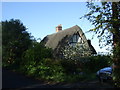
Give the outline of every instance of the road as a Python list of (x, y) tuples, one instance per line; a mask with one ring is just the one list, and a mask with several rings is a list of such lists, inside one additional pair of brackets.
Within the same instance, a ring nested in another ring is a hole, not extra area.
[(50, 85), (46, 84), (43, 82), (42, 81), (33, 79), (25, 76), (19, 73), (14, 72), (4, 69), (2, 71), (2, 87), (3, 89), (10, 88), (17, 88), (21, 89), (26, 88), (35, 88), (39, 87), (42, 88), (46, 87), (50, 87)]
[(51, 83), (51, 84), (43, 82), (43, 81), (33, 79), (25, 76), (19, 73), (14, 72), (4, 69), (2, 71), (2, 88), (5, 89), (9, 89), (7, 88), (11, 89), (15, 88), (15, 89), (19, 90), (27, 88), (112, 88), (112, 86), (106, 83), (101, 83), (103, 84), (99, 83), (99, 82), (98, 80), (94, 80), (89, 82), (85, 82), (73, 83), (56, 83), (58, 84)]

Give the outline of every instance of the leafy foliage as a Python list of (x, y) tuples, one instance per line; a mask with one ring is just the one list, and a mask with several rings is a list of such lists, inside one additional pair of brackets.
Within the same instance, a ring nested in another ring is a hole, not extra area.
[(98, 44), (100, 44), (100, 48), (101, 47), (108, 45), (111, 45), (112, 41), (112, 34), (113, 30), (112, 23), (114, 20), (112, 18), (112, 6), (111, 8), (112, 3), (110, 2), (103, 2), (100, 4), (101, 3), (97, 4), (99, 3), (88, 2), (86, 6), (87, 6), (90, 11), (88, 14), (84, 15), (84, 18), (87, 18), (91, 23), (91, 24), (95, 26), (92, 30), (91, 28), (90, 31), (96, 32), (94, 33), (97, 34), (98, 39), (99, 37), (99, 42), (103, 42)]
[[(91, 77), (89, 76), (91, 72), (95, 72), (101, 68), (107, 65), (108, 60), (109, 61), (107, 57), (85, 57), (83, 56), (87, 56), (89, 52), (84, 46), (80, 48), (78, 46), (74, 47), (70, 47), (66, 49), (68, 50), (66, 53), (67, 55), (65, 60), (57, 60), (53, 58), (52, 53), (53, 53), (51, 49), (44, 46), (42, 43), (36, 42), (36, 40), (31, 40), (31, 36), (27, 32), (25, 26), (18, 20), (13, 20), (2, 22), (3, 26), (3, 48), (2, 46), (3, 52), (3, 66), (11, 66), (13, 70), (14, 69), (18, 70), (23, 73), (29, 76), (31, 76), (35, 78), (46, 80), (58, 82), (71, 82), (80, 81)], [(88, 52), (86, 55), (80, 53), (84, 53), (85, 52), (83, 51)], [(70, 58), (68, 57), (71, 53), (72, 54)], [(94, 74), (91, 74), (92, 78), (93, 77), (92, 75)], [(80, 55), (82, 56), (84, 57), (80, 57)], [(76, 52), (75, 54), (73, 53)]]
[(94, 28), (89, 31), (91, 31), (95, 32), (95, 35), (96, 33), (98, 37), (100, 42), (103, 42), (101, 43), (100, 44), (101, 47), (108, 45), (106, 46), (111, 45), (112, 48), (113, 46), (113, 63), (115, 64), (116, 68), (115, 67), (113, 71), (114, 73), (114, 80), (117, 87), (120, 87), (120, 69), (119, 71), (120, 67), (120, 47), (119, 49), (120, 45), (120, 2), (101, 2), (101, 4), (97, 4), (92, 2), (88, 2), (87, 5), (87, 6), (90, 11), (89, 13), (83, 16), (84, 17), (88, 19), (95, 27)]
[(32, 47), (30, 47), (30, 48), (26, 50), (26, 53), (25, 51), (22, 57), (23, 61), (22, 65), (24, 62), (26, 65), (26, 62), (30, 63), (28, 62), (31, 61), (36, 62), (36, 63), (45, 58), (52, 58), (52, 50), (49, 48), (45, 47), (42, 43), (34, 42), (32, 43)]
[(80, 73), (82, 68), (81, 62), (77, 60), (61, 60), (60, 62), (65, 71), (66, 74), (71, 74)]
[(57, 62), (59, 61), (54, 61), (53, 59), (49, 59), (48, 58), (40, 60), (38, 63), (35, 63), (35, 61), (30, 61), (31, 63), (24, 65), (21, 69), (21, 71), (25, 73), (30, 76), (34, 76), (33, 77), (45, 80), (55, 81), (58, 82), (62, 82), (63, 80), (64, 72), (63, 74), (63, 69), (60, 64), (60, 63)]
[(78, 60), (82, 57), (86, 57), (91, 55), (91, 50), (88, 48), (82, 43), (83, 44), (77, 44), (74, 46), (69, 46), (69, 45), (65, 47), (63, 51), (63, 55), (65, 59), (74, 60)]
[(2, 65), (2, 25), (0, 21), (0, 68)]
[(84, 71), (92, 72), (96, 72), (102, 68), (111, 66), (111, 63), (110, 62), (112, 61), (110, 56), (103, 56), (97, 55), (99, 56), (92, 56), (88, 58), (89, 60), (85, 63), (84, 64), (84, 68), (83, 66)]
[[(37, 63), (34, 61), (29, 61), (29, 63), (25, 63), (25, 65), (22, 64), (21, 69), (22, 72), (30, 76), (32, 76), (39, 79), (51, 81), (58, 82), (77, 82), (75, 81), (90, 79), (90, 77), (93, 77), (92, 74), (92, 73), (96, 73), (96, 71), (104, 67), (109, 66), (108, 61), (110, 61), (110, 57), (106, 56), (92, 56), (94, 57), (89, 57), (85, 62), (84, 60), (86, 59), (80, 60), (82, 61), (76, 60), (78, 61), (72, 60), (56, 60), (48, 58), (45, 58), (41, 60)], [(90, 75), (91, 73), (91, 76), (88, 75)]]
[(30, 34), (26, 31), (26, 27), (22, 24), (24, 23), (19, 22), (21, 21), (19, 20), (10, 19), (12, 20), (8, 21), (7, 20), (2, 22), (2, 39), (3, 39), (2, 43), (3, 47), (2, 46), (3, 54), (2, 53), (3, 61), (3, 65), (13, 65), (13, 64), (17, 66), (18, 66), (18, 65), (20, 62), (21, 57), (24, 51), (28, 49), (28, 48), (31, 44)]

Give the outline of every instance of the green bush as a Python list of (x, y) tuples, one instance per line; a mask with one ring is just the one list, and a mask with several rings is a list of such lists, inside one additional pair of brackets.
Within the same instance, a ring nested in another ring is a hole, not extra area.
[(63, 81), (64, 74), (64, 70), (60, 64), (59, 61), (58, 61), (51, 59), (43, 59), (43, 60), (39, 62), (38, 67), (37, 65), (36, 77), (42, 78), (48, 80), (57, 81), (58, 82)]
[(90, 72), (95, 72), (100, 69), (106, 67), (110, 66), (110, 63), (109, 63), (111, 60), (110, 56), (103, 56), (97, 55), (99, 56), (92, 56), (88, 58), (88, 60), (84, 65), (84, 70)]
[(30, 76), (44, 80), (59, 82), (75, 82), (79, 80), (83, 80), (85, 78), (81, 73), (81, 75), (78, 73), (76, 72), (80, 72), (80, 71), (75, 62), (75, 61), (56, 60), (47, 58), (45, 59), (43, 59), (37, 63), (35, 61), (31, 61), (25, 65), (21, 68), (21, 71)]
[(23, 60), (22, 58), (23, 62), (22, 64), (25, 63), (25, 64), (30, 62), (31, 61), (37, 62), (36, 63), (45, 58), (52, 58), (52, 50), (48, 48), (47, 48), (40, 43), (34, 42), (31, 48), (28, 49), (23, 55)]
[(45, 80), (48, 80), (58, 82), (63, 82), (64, 81), (64, 77), (65, 75), (63, 67), (60, 65), (59, 61), (51, 59), (45, 58), (47, 59), (42, 59), (42, 60), (36, 63), (35, 61), (31, 61), (22, 67), (21, 66), (21, 71), (26, 74), (33, 77)]
[[(91, 72), (95, 72), (100, 69), (108, 65), (108, 62), (110, 58), (106, 56), (96, 56), (92, 57), (86, 58), (89, 59), (88, 61), (85, 59), (82, 60), (82, 62), (78, 60), (77, 61), (73, 60), (56, 60), (48, 58), (45, 58), (36, 63), (35, 61), (29, 61), (29, 63), (26, 63), (26, 64), (23, 69), (24, 69), (23, 71), (28, 75), (33, 76), (33, 77), (45, 80), (48, 80), (58, 82), (75, 82), (80, 81), (91, 78), (95, 78), (94, 75), (91, 74), (91, 77), (90, 74)], [(81, 72), (86, 73), (84, 74), (80, 74)], [(84, 63), (83, 60), (86, 60)]]
[(37, 73), (35, 74), (37, 78), (41, 78), (47, 80), (49, 80), (57, 82), (73, 82), (80, 81), (84, 79), (86, 78), (84, 77), (87, 77), (82, 74), (80, 74), (81, 70), (80, 63), (79, 61), (69, 60), (60, 60), (48, 59), (44, 59), (40, 61), (38, 67), (37, 65), (37, 70), (39, 70), (35, 72)]
[(80, 61), (76, 60), (61, 60), (60, 62), (62, 66), (63, 67), (66, 74), (73, 74), (79, 72), (81, 72), (81, 66), (82, 66)]
[[(83, 58), (78, 59), (80, 60), (56, 60), (51, 58), (52, 51), (51, 50), (44, 47), (40, 44), (39, 43), (35, 43), (34, 47), (33, 47), (29, 49), (24, 53), (23, 58), (21, 62), (21, 66), (19, 70), (27, 75), (44, 80), (59, 82), (75, 82), (84, 80), (88, 79), (95, 78), (95, 77), (96, 76), (91, 73), (95, 72), (100, 69), (109, 65), (108, 62), (111, 60), (109, 56), (94, 56)], [(40, 52), (44, 51), (45, 56)], [(82, 73), (84, 74), (79, 74)]]

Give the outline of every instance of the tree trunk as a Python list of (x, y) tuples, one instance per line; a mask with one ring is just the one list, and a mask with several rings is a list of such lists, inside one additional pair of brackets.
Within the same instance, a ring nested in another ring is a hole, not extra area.
[(114, 78), (113, 78), (115, 82), (115, 85), (118, 87), (120, 87), (120, 32), (119, 28), (120, 30), (119, 20), (119, 16), (118, 3), (117, 2), (113, 2), (112, 5), (112, 18), (113, 22), (112, 20), (113, 29), (113, 33), (112, 31), (113, 35), (113, 47), (114, 45), (113, 50), (113, 62), (115, 66), (114, 65), (113, 72)]

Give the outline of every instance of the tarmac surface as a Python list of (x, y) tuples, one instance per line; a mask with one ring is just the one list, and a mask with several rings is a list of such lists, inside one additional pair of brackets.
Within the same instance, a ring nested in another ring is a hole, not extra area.
[(101, 83), (97, 80), (95, 80), (87, 82), (70, 83), (51, 83), (45, 82), (38, 80), (32, 79), (34, 78), (27, 77), (19, 73), (14, 72), (9, 70), (3, 69), (2, 70), (2, 89), (15, 89), (20, 90), (24, 89), (39, 88), (112, 88), (114, 87), (107, 83)]

